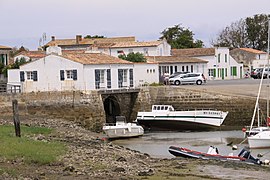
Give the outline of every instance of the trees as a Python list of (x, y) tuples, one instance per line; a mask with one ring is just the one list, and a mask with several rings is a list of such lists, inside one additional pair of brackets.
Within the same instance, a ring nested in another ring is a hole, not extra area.
[(246, 26), (245, 20), (241, 19), (238, 21), (234, 22), (229, 26), (226, 27), (221, 31), (216, 40), (212, 40), (211, 44), (215, 46), (219, 46), (232, 48), (236, 48), (245, 47), (245, 46), (247, 43)]
[(224, 46), (232, 48), (238, 48), (243, 47), (252, 48), (265, 51), (267, 49), (268, 21), (268, 16), (265, 14), (258, 14), (260, 15), (255, 15), (252, 17), (248, 17), (245, 19), (241, 19), (238, 21), (232, 23), (221, 31), (216, 39), (217, 40), (212, 40), (211, 44), (215, 46)]
[(161, 32), (162, 36), (161, 35), (160, 39), (166, 38), (167, 42), (171, 45), (172, 48), (180, 49), (187, 48), (200, 48), (204, 46), (203, 43), (203, 41), (199, 40), (194, 40), (193, 35), (194, 35), (193, 32), (188, 29), (185, 28), (180, 26), (181, 25), (175, 25), (175, 26), (168, 28)]
[(146, 58), (144, 57), (142, 53), (137, 52), (137, 53), (132, 52), (127, 55), (123, 54), (125, 55), (119, 55), (118, 57), (125, 60), (132, 62), (146, 62)]

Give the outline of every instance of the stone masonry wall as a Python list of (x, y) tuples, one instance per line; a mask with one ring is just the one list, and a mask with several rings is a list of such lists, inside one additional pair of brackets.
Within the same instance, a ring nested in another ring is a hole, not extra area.
[(19, 104), (19, 113), (22, 118), (26, 118), (31, 116), (38, 118), (50, 118), (71, 120), (75, 122), (79, 123), (88, 128), (94, 131), (101, 131), (102, 124), (105, 122), (105, 115), (102, 101), (101, 97), (97, 92), (93, 91), (87, 93), (82, 93), (78, 91), (74, 92), (49, 92), (29, 93), (13, 95), (0, 95), (0, 110), (1, 118), (12, 119), (12, 99), (17, 99)]
[[(138, 97), (138, 99), (135, 105), (134, 111), (150, 111), (153, 104), (164, 104), (173, 105), (176, 110), (201, 109), (215, 109), (230, 112), (224, 122), (224, 125), (229, 126), (245, 126), (250, 125), (254, 109), (256, 99), (251, 97), (250, 98), (246, 97), (235, 96), (223, 95), (218, 93), (210, 93), (203, 91), (188, 90), (184, 88), (178, 87), (166, 86), (161, 87), (146, 87), (142, 89)], [(260, 107), (262, 110), (266, 109), (266, 101), (260, 102)], [(264, 115), (266, 112), (264, 110)]]

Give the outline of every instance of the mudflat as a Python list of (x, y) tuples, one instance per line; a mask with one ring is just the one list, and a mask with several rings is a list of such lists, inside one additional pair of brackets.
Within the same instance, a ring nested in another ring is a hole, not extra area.
[[(256, 179), (269, 179), (270, 173), (270, 166), (265, 166), (249, 165), (241, 163), (214, 161), (196, 160), (192, 159), (180, 158), (167, 159), (153, 158), (146, 154), (116, 145), (106, 139), (103, 133), (95, 133), (88, 130), (73, 122), (56, 119), (32, 118), (28, 118), (22, 120), (22, 124), (29, 126), (36, 126), (47, 127), (55, 129), (54, 133), (49, 136), (39, 137), (35, 139), (38, 141), (49, 141), (56, 140), (65, 143), (67, 147), (67, 152), (54, 163), (45, 165), (38, 165), (34, 163), (25, 163), (22, 158), (17, 160), (9, 161), (0, 156), (0, 179), (188, 179)], [(0, 124), (12, 124), (11, 121), (0, 119)]]

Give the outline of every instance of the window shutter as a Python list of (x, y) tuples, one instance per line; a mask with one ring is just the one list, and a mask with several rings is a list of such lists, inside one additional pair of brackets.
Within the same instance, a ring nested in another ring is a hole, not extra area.
[(123, 87), (123, 69), (118, 69), (118, 86), (119, 88)]
[(38, 71), (33, 71), (33, 81), (38, 81), (37, 72)]
[(73, 70), (73, 80), (77, 80), (77, 70)]
[(100, 70), (96, 69), (95, 70), (95, 83), (96, 89), (99, 89), (100, 87)]
[(64, 70), (60, 70), (60, 79), (61, 81), (65, 80), (64, 74)]
[(107, 69), (107, 88), (111, 88), (111, 70), (109, 69)]
[(133, 79), (133, 69), (130, 69), (129, 71), (130, 83), (130, 87), (133, 87), (134, 86), (133, 82), (134, 84)]
[(20, 71), (20, 81), (23, 82), (25, 81), (24, 72), (25, 71)]

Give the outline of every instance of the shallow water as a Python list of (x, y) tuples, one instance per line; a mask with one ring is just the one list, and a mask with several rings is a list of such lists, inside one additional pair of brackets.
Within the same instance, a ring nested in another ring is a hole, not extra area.
[[(210, 145), (214, 146), (218, 148), (220, 154), (224, 155), (228, 155), (230, 153), (237, 155), (243, 147), (248, 147), (247, 140), (245, 141), (244, 135), (242, 131), (236, 130), (238, 131), (221, 131), (199, 132), (146, 132), (142, 137), (126, 139), (114, 140), (113, 143), (119, 145), (148, 154), (152, 157), (165, 158), (173, 158), (174, 156), (169, 153), (168, 150), (169, 146), (173, 145), (175, 146), (179, 146), (202, 152), (207, 152), (208, 148)], [(270, 160), (270, 149), (252, 149), (251, 153), (255, 158), (259, 154), (266, 154), (260, 159), (262, 160), (266, 159)], [(233, 145), (237, 145), (238, 149), (236, 150), (232, 150), (231, 146), (227, 146), (227, 144), (233, 142)]]

